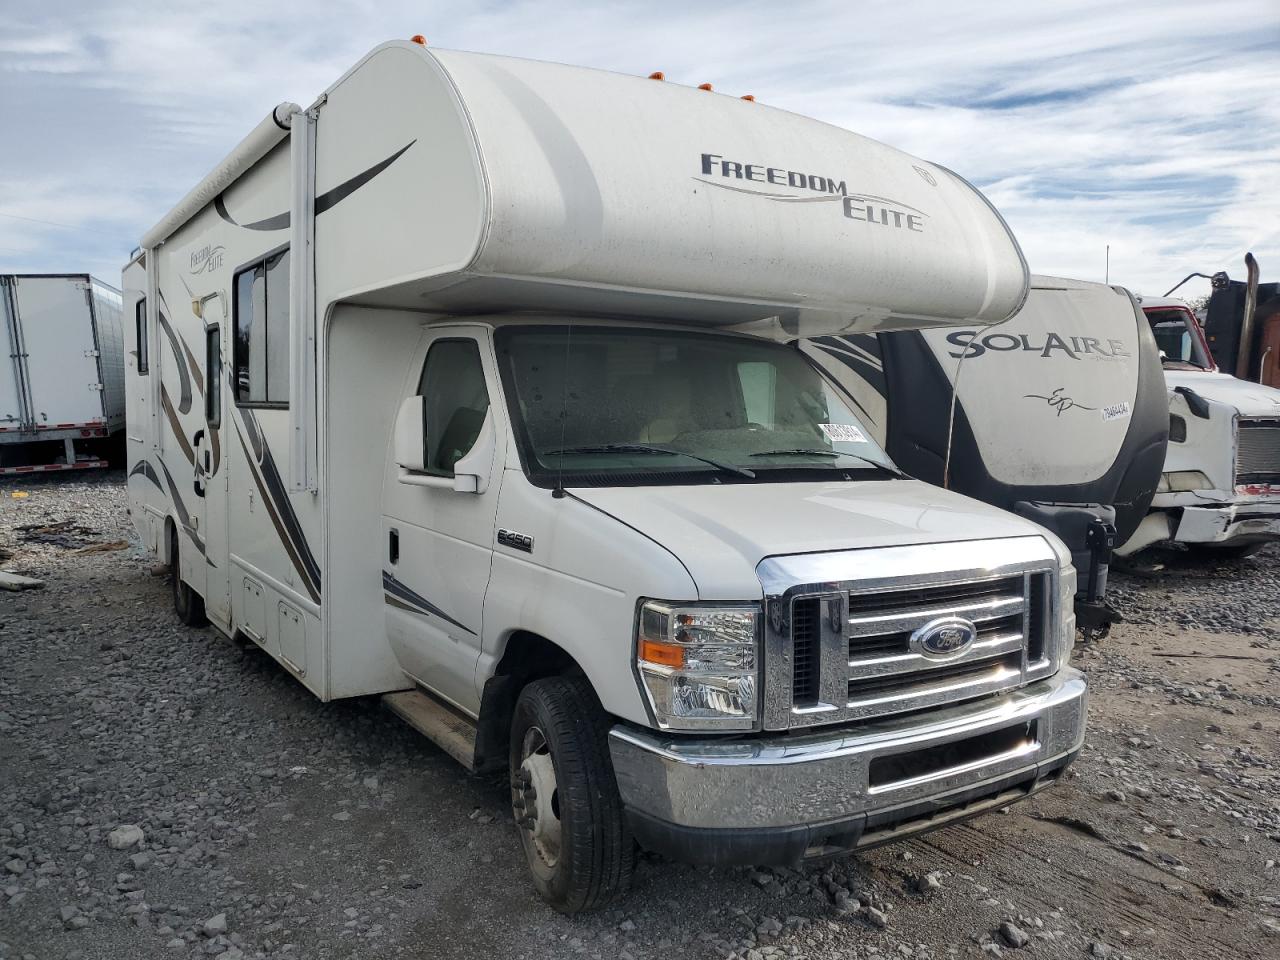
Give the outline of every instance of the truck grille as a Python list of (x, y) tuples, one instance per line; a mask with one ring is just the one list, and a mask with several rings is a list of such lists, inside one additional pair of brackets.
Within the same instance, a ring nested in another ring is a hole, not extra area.
[[(761, 687), (763, 729), (779, 731), (884, 718), (885, 730), (894, 728), (893, 716), (998, 694), (1050, 676), (1057, 667), (1058, 557), (1044, 536), (1030, 534), (1010, 537), (855, 549), (767, 557), (756, 566), (764, 597), (765, 622)], [(975, 636), (968, 645), (946, 654), (930, 653), (921, 645), (927, 634), (912, 635), (934, 620), (960, 618), (972, 624)]]
[(1241, 418), (1239, 422), (1237, 455), (1236, 460), (1236, 484), (1280, 483), (1280, 419)]
[[(1048, 598), (1052, 575), (1048, 570), (959, 582), (946, 582), (895, 589), (855, 589), (834, 595), (794, 597), (791, 606), (792, 726), (800, 726), (867, 718), (925, 708), (1003, 692), (1046, 674), (1052, 666), (1046, 656), (1046, 639), (1051, 626)], [(933, 657), (912, 649), (912, 633), (931, 622), (945, 617), (960, 617), (973, 623), (977, 637), (966, 651), (953, 657)], [(838, 703), (829, 685), (840, 682)]]

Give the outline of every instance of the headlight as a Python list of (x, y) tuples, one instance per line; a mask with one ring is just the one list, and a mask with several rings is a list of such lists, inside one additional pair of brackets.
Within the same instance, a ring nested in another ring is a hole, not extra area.
[(652, 601), (642, 604), (637, 629), (636, 655), (640, 680), (658, 724), (662, 729), (685, 730), (711, 729), (748, 730), (755, 726), (757, 713), (758, 635), (758, 607), (754, 605), (725, 606), (675, 605)]
[(1059, 577), (1059, 599), (1058, 608), (1060, 612), (1056, 645), (1052, 653), (1056, 669), (1067, 661), (1075, 641), (1076, 633), (1076, 618), (1074, 612), (1074, 603), (1077, 590), (1077, 574), (1073, 564), (1067, 563), (1060, 568)]
[(1157, 493), (1176, 492), (1185, 492), (1203, 489), (1212, 489), (1212, 481), (1201, 471), (1176, 471), (1162, 474), (1157, 487)]

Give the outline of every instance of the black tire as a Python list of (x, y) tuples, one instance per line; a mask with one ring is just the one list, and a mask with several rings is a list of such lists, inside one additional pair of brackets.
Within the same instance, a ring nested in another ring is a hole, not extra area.
[(1191, 548), (1191, 552), (1201, 559), (1206, 560), (1232, 560), (1248, 558), (1261, 552), (1267, 545), (1267, 541), (1260, 541), (1241, 544), (1217, 546), (1209, 545), (1197, 545)]
[(207, 624), (203, 598), (181, 579), (179, 559), (179, 538), (175, 527), (170, 525), (169, 534), (170, 577), (175, 614), (183, 624), (190, 627), (200, 627)]
[[(589, 684), (582, 678), (554, 677), (533, 681), (521, 691), (515, 706), (511, 730), (510, 761), (512, 804), (526, 857), (538, 894), (559, 912), (570, 914), (601, 908), (628, 891), (635, 864), (636, 848), (618, 792), (608, 748), (606, 716)], [(540, 805), (531, 775), (548, 769), (545, 760), (530, 768), (536, 756), (549, 756), (555, 792)], [(544, 824), (537, 821), (549, 810), (553, 811), (559, 839), (554, 858), (547, 855)], [(537, 742), (539, 735), (547, 748), (526, 756), (526, 743)]]

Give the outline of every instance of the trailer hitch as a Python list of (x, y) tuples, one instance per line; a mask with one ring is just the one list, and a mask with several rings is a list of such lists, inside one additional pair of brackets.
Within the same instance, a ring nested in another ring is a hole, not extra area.
[(1086, 529), (1085, 543), (1090, 555), (1090, 561), (1083, 599), (1078, 593), (1074, 605), (1078, 628), (1086, 642), (1106, 637), (1112, 624), (1123, 620), (1123, 616), (1104, 600), (1107, 575), (1111, 556), (1116, 544), (1117, 532), (1114, 525), (1100, 518), (1094, 518)]

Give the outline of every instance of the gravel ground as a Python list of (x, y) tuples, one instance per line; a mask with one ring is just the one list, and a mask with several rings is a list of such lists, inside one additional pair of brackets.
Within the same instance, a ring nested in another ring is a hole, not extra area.
[[(113, 474), (0, 485), (0, 556), (6, 569), (43, 578), (43, 592), (0, 593), (0, 958), (290, 957), (737, 958), (938, 958), (984, 956), (1207, 958), (1280, 957), (1280, 582), (1274, 574), (1280, 550), (1210, 569), (1171, 555), (1153, 575), (1114, 577), (1113, 595), (1130, 620), (1076, 656), (1091, 678), (1090, 732), (1085, 752), (1059, 787), (1006, 811), (856, 858), (799, 870), (704, 870), (643, 858), (631, 898), (611, 910), (574, 920), (553, 914), (532, 895), (500, 781), (474, 778), (370, 700), (322, 705), (258, 650), (175, 622), (166, 585), (137, 546), (125, 512), (123, 477)], [(64, 524), (35, 538), (21, 526)]]

